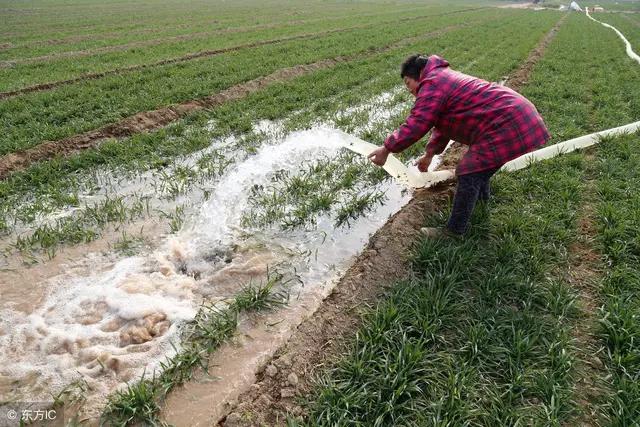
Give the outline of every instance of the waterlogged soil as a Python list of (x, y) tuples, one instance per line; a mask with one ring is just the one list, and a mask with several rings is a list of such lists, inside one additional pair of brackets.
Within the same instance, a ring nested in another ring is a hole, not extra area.
[[(4, 249), (9, 253), (0, 262), (0, 284), (20, 283), (21, 287), (0, 286), (4, 302), (11, 301), (14, 309), (24, 312), (33, 312), (35, 308), (42, 304), (47, 294), (47, 281), (53, 278), (64, 274), (69, 277), (72, 275), (89, 274), (96, 264), (103, 264), (111, 262), (121, 256), (114, 248), (124, 235), (135, 239), (139, 243), (138, 248), (146, 248), (157, 247), (161, 240), (169, 231), (167, 224), (154, 218), (146, 218), (102, 230), (100, 238), (93, 241), (74, 246), (63, 246), (51, 257), (43, 253), (31, 254), (11, 251), (11, 242), (0, 242), (0, 251)], [(87, 254), (93, 254), (90, 259), (86, 259)]]
[[(224, 426), (235, 426), (284, 425), (287, 416), (295, 417), (304, 415), (304, 410), (297, 402), (298, 398), (307, 394), (313, 385), (313, 375), (332, 362), (340, 354), (349, 338), (354, 334), (361, 322), (361, 311), (375, 304), (393, 282), (406, 278), (409, 273), (408, 260), (413, 243), (419, 238), (419, 231), (428, 215), (438, 210), (449, 201), (453, 190), (452, 184), (442, 184), (430, 189), (421, 189), (416, 191), (412, 200), (373, 236), (369, 243), (323, 303), (321, 308), (299, 325), (286, 345), (279, 349), (271, 360), (264, 362), (255, 376), (257, 381), (239, 398), (238, 403), (230, 414), (217, 420)], [(194, 419), (201, 418), (214, 421), (206, 405), (191, 406), (186, 393), (182, 393), (182, 398), (173, 397), (168, 403), (164, 413), (170, 414), (178, 407), (186, 405), (194, 412)], [(180, 426), (192, 425), (169, 416), (167, 420)]]
[[(73, 383), (84, 385), (85, 404), (80, 411), (81, 416), (95, 419), (101, 412), (107, 396), (127, 382), (139, 379), (143, 372), (151, 372), (178, 349), (181, 326), (192, 319), (201, 301), (219, 302), (223, 304), (249, 283), (259, 284), (273, 269), (296, 279), (287, 288), (291, 293), (291, 304), (287, 310), (277, 313), (262, 332), (254, 330), (251, 317), (243, 321), (240, 338), (253, 342), (241, 359), (239, 351), (231, 351), (237, 368), (260, 362), (288, 338), (292, 327), (328, 292), (330, 280), (340, 274), (346, 264), (366, 243), (370, 235), (409, 199), (401, 187), (391, 182), (381, 183), (388, 202), (346, 227), (336, 228), (331, 217), (318, 219), (317, 228), (311, 230), (247, 229), (242, 226), (242, 215), (249, 208), (248, 193), (254, 184), (267, 182), (278, 171), (298, 170), (299, 164), (324, 156), (337, 154), (343, 145), (343, 133), (321, 128), (292, 133), (274, 145), (268, 145), (236, 165), (210, 187), (210, 197), (187, 218), (181, 231), (168, 236), (160, 230), (155, 243), (131, 256), (116, 256), (112, 253), (81, 256), (81, 252), (108, 247), (106, 238), (88, 245), (64, 249), (55, 259), (25, 270), (33, 280), (30, 288), (15, 289), (7, 284), (16, 282), (20, 269), (2, 272), (8, 283), (0, 288), (3, 293), (0, 321), (0, 346), (8, 350), (0, 355), (0, 395), (3, 400), (23, 400), (26, 395), (45, 399)], [(222, 365), (225, 373), (232, 372), (234, 364)], [(243, 379), (239, 372), (234, 381)]]

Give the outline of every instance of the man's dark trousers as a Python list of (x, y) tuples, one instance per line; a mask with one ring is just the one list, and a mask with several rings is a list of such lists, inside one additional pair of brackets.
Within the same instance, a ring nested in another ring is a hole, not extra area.
[(454, 233), (462, 235), (467, 231), (473, 210), (478, 200), (487, 201), (490, 195), (490, 187), (489, 183), (490, 179), (500, 168), (457, 176), (457, 187), (453, 203), (451, 214), (447, 225), (447, 229)]

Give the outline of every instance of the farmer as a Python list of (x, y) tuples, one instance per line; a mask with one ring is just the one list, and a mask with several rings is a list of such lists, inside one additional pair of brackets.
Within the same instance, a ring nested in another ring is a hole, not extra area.
[(478, 199), (487, 201), (490, 193), (488, 180), (506, 162), (533, 150), (546, 143), (550, 136), (541, 117), (532, 103), (522, 96), (509, 88), (488, 82), (450, 69), (447, 61), (437, 56), (412, 55), (402, 63), (400, 74), (407, 88), (415, 96), (416, 101), (406, 122), (386, 139), (383, 146), (371, 153), (369, 157), (374, 164), (383, 167), (389, 154), (403, 151), (424, 136), (430, 129), (434, 128), (425, 153), (416, 163), (420, 171), (426, 172), (434, 155), (442, 153), (451, 139), (470, 147), (457, 166), (457, 187), (449, 220), (446, 228), (421, 228), (422, 233), (430, 237), (461, 237), (467, 230), (471, 215)]

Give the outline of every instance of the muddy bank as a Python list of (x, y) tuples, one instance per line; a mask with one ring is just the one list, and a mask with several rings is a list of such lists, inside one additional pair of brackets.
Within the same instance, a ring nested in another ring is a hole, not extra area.
[[(360, 310), (375, 302), (384, 292), (385, 288), (408, 274), (407, 261), (411, 245), (415, 241), (427, 215), (447, 203), (452, 191), (451, 184), (443, 184), (431, 189), (418, 190), (411, 201), (374, 234), (369, 243), (324, 301), (318, 301), (315, 307), (302, 304), (298, 307), (306, 309), (308, 317), (290, 325), (289, 330), (274, 334), (272, 344), (260, 354), (254, 354), (250, 364), (238, 366), (232, 359), (253, 351), (267, 327), (263, 326), (245, 332), (235, 344), (231, 344), (213, 359), (210, 365), (213, 373), (225, 374), (222, 381), (211, 380), (207, 382), (201, 374), (195, 380), (175, 390), (170, 396), (163, 409), (163, 420), (176, 425), (211, 425), (223, 420), (237, 398), (240, 402), (231, 415), (226, 417), (226, 425), (245, 425), (246, 423), (234, 424), (234, 420), (251, 419), (252, 425), (273, 424), (282, 419), (283, 414), (300, 414), (301, 409), (296, 406), (295, 399), (309, 390), (313, 372), (337, 354), (346, 338), (352, 336), (360, 322)], [(253, 321), (258, 325), (269, 325), (269, 317)], [(250, 336), (248, 343), (243, 341), (246, 335)]]

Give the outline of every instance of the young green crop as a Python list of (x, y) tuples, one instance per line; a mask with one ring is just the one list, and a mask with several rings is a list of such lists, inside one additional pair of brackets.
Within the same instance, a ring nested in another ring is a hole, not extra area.
[(595, 164), (591, 167), (596, 183), (596, 212), (597, 242), (607, 266), (600, 287), (600, 294), (603, 304), (598, 314), (602, 342), (606, 349), (606, 364), (612, 392), (607, 395), (601, 409), (608, 417), (610, 425), (637, 425), (640, 421), (640, 303), (638, 297), (640, 290), (640, 198), (636, 190), (640, 184), (640, 155), (637, 149), (640, 133), (615, 139), (609, 138), (598, 145)]
[[(275, 16), (264, 16), (260, 23), (256, 23), (246, 16), (237, 16), (222, 23), (210, 16), (199, 16), (190, 20), (188, 24), (152, 26), (148, 28), (140, 27), (128, 32), (95, 33), (83, 35), (77, 34), (64, 38), (57, 39), (52, 43), (46, 43), (46, 40), (38, 41), (15, 42), (5, 49), (0, 51), (0, 61), (14, 61), (47, 55), (54, 55), (91, 50), (98, 52), (106, 48), (123, 48), (127, 45), (139, 43), (143, 46), (148, 42), (152, 44), (174, 43), (182, 39), (195, 38), (200, 39), (217, 34), (220, 39), (225, 39), (225, 34), (234, 33), (248, 33), (271, 29), (281, 29), (303, 25), (312, 26), (324, 20), (326, 27), (340, 27), (346, 24), (373, 23), (398, 17), (429, 14), (452, 13), (452, 9), (448, 8), (443, 12), (442, 8), (427, 5), (423, 7), (402, 8), (390, 7), (364, 11), (357, 9), (344, 12), (332, 9), (317, 11), (312, 15), (308, 14), (293, 21), (283, 18), (282, 12)], [(274, 38), (270, 35), (267, 39)]]
[[(330, 31), (345, 31), (350, 28), (359, 27), (380, 27), (390, 23), (401, 24), (407, 17), (406, 10), (372, 17), (351, 16), (333, 20), (322, 20), (261, 28), (249, 31), (205, 31), (194, 33), (191, 37), (143, 42), (139, 46), (115, 45), (112, 51), (87, 52), (83, 49), (42, 57), (34, 54), (21, 58), (8, 59), (12, 66), (0, 70), (4, 78), (0, 87), (0, 91), (11, 91), (39, 84), (76, 78), (87, 74), (104, 72), (144, 64), (153, 64), (165, 59), (176, 58), (195, 53), (235, 47), (256, 43)], [(422, 16), (426, 16), (433, 20), (439, 19), (428, 11), (422, 12)], [(455, 15), (459, 19), (464, 19), (475, 11)]]
[[(552, 425), (568, 421), (575, 411), (572, 395), (576, 358), (570, 331), (576, 319), (575, 292), (553, 271), (560, 271), (566, 263), (566, 247), (572, 242), (579, 203), (583, 163), (580, 155), (571, 155), (514, 175), (498, 175), (495, 186), (495, 199), (489, 209), (482, 205), (474, 218), (474, 227), (468, 239), (463, 243), (424, 239), (415, 247), (411, 281), (395, 284), (390, 296), (369, 313), (349, 350), (330, 373), (324, 376), (311, 400), (308, 424), (313, 425), (538, 425)], [(432, 225), (441, 224), (445, 217), (444, 213), (431, 219)]]
[(395, 11), (425, 8), (435, 11), (450, 11), (452, 6), (460, 8), (469, 6), (467, 1), (431, 2), (427, 5), (408, 2), (402, 4), (333, 2), (329, 12), (325, 1), (308, 1), (303, 4), (280, 0), (272, 1), (243, 0), (232, 2), (218, 1), (186, 4), (173, 0), (163, 0), (152, 4), (101, 2), (92, 1), (74, 4), (73, 8), (41, 1), (32, 2), (28, 5), (14, 4), (11, 9), (3, 9), (0, 13), (4, 25), (0, 32), (0, 37), (16, 44), (47, 40), (62, 41), (66, 38), (90, 36), (90, 40), (111, 36), (117, 33), (121, 36), (133, 33), (153, 34), (157, 31), (210, 26), (226, 27), (288, 21), (292, 19), (312, 19), (319, 16), (341, 16), (391, 13)]
[[(103, 143), (98, 150), (91, 150), (66, 160), (56, 160), (32, 167), (28, 172), (15, 174), (0, 185), (7, 212), (12, 211), (14, 216), (26, 222), (37, 212), (41, 215), (69, 204), (69, 194), (74, 195), (71, 206), (77, 206), (78, 194), (106, 184), (96, 182), (92, 170), (101, 163), (120, 172), (158, 168), (159, 181), (154, 186), (169, 197), (174, 197), (187, 191), (204, 180), (214, 179), (228, 167), (231, 158), (241, 159), (238, 153), (224, 154), (215, 150), (198, 160), (199, 172), (181, 167), (173, 168), (174, 158), (207, 146), (213, 138), (222, 138), (230, 132), (242, 132), (260, 119), (286, 116), (299, 109), (301, 104), (308, 107), (290, 116), (283, 124), (286, 132), (307, 127), (318, 120), (331, 120), (340, 116), (339, 112), (363, 99), (363, 94), (374, 94), (389, 90), (398, 84), (396, 73), (392, 71), (406, 53), (421, 47), (421, 41), (383, 54), (303, 77), (291, 82), (277, 84), (244, 100), (224, 105), (211, 112), (197, 114), (179, 124), (151, 134), (144, 134), (120, 141)], [(447, 33), (429, 42), (431, 47), (455, 63), (464, 64), (459, 69), (495, 79), (507, 73), (515, 58), (522, 59), (545, 31), (545, 27), (536, 28), (536, 32), (520, 32), (507, 40), (494, 44), (495, 33), (490, 28), (504, 29), (513, 24), (512, 20), (494, 21), (458, 32)], [(371, 129), (365, 116), (338, 119), (339, 126), (349, 132), (362, 128), (360, 136), (380, 144), (388, 132), (401, 123), (408, 108), (409, 96), (401, 92), (385, 108), (405, 107), (376, 128)], [(351, 206), (333, 198), (330, 193), (311, 201), (312, 208), (305, 208), (306, 201), (294, 208), (299, 218), (288, 224), (303, 223), (313, 211), (321, 212), (331, 204), (340, 209), (339, 218), (341, 222), (380, 200), (380, 195), (360, 196), (359, 204)], [(493, 46), (481, 55), (459, 48), (468, 37)], [(251, 152), (265, 140), (255, 139), (249, 134), (238, 141), (238, 149)], [(369, 174), (375, 175), (375, 183), (386, 176), (378, 169), (358, 167), (358, 183)], [(180, 227), (184, 213), (166, 214), (173, 231)], [(421, 148), (417, 146), (403, 155), (405, 160), (420, 153)], [(34, 203), (23, 200), (21, 194), (35, 195)], [(550, 26), (555, 16), (540, 17)], [(213, 120), (217, 125), (206, 131), (205, 124)], [(497, 52), (509, 52), (501, 56), (502, 61), (496, 62)], [(332, 167), (347, 167), (348, 163), (340, 164), (334, 161)], [(525, 23), (525, 17), (519, 17), (518, 22)], [(355, 191), (352, 187), (345, 194)], [(377, 76), (371, 81), (368, 76)]]
[[(204, 97), (245, 81), (270, 74), (276, 70), (291, 66), (310, 63), (343, 55), (365, 54), (368, 50), (382, 47), (412, 36), (417, 36), (449, 25), (456, 20), (445, 16), (436, 20), (425, 18), (430, 24), (426, 30), (416, 21), (411, 25), (398, 28), (397, 24), (387, 24), (371, 28), (347, 31), (306, 40), (297, 40), (258, 47), (195, 60), (185, 63), (165, 65), (58, 88), (50, 91), (29, 94), (0, 101), (0, 155), (36, 145), (44, 140), (56, 140), (102, 126), (138, 112), (150, 110), (170, 104)], [(515, 12), (503, 12), (508, 17)], [(121, 87), (127, 87), (127, 91), (120, 91)]]
[[(417, 247), (412, 276), (417, 280), (396, 285), (390, 298), (368, 315), (349, 352), (323, 380), (311, 401), (309, 423), (316, 425), (455, 424), (508, 425), (551, 425), (575, 422), (582, 407), (576, 403), (576, 368), (586, 362), (580, 359), (572, 333), (573, 324), (586, 321), (579, 317), (577, 292), (565, 281), (567, 251), (576, 237), (576, 221), (580, 212), (583, 173), (595, 167), (581, 155), (575, 154), (540, 164), (514, 175), (498, 175), (489, 218), (484, 208), (476, 214), (476, 228), (465, 243), (425, 240)], [(523, 92), (538, 106), (555, 136), (554, 141), (629, 122), (637, 116), (638, 74), (636, 66), (628, 61), (616, 35), (591, 26), (582, 16), (572, 15), (539, 63)], [(597, 152), (609, 153), (607, 160), (597, 161), (599, 187), (608, 200), (600, 204), (601, 238), (611, 262), (625, 267), (605, 279), (603, 293), (606, 302), (601, 317), (602, 335), (609, 349), (609, 375), (591, 379), (598, 389), (590, 391), (605, 398), (604, 402), (588, 402), (593, 406), (602, 405), (599, 414), (582, 414), (595, 423), (606, 422), (616, 425), (633, 425), (638, 422), (638, 375), (635, 344), (637, 308), (630, 296), (638, 289), (621, 283), (635, 283), (637, 240), (633, 197), (628, 192), (634, 186), (637, 167), (630, 144), (637, 136), (628, 138), (622, 148), (604, 140)], [(445, 221), (445, 213), (434, 224)], [(590, 32), (579, 30), (587, 24)]]

